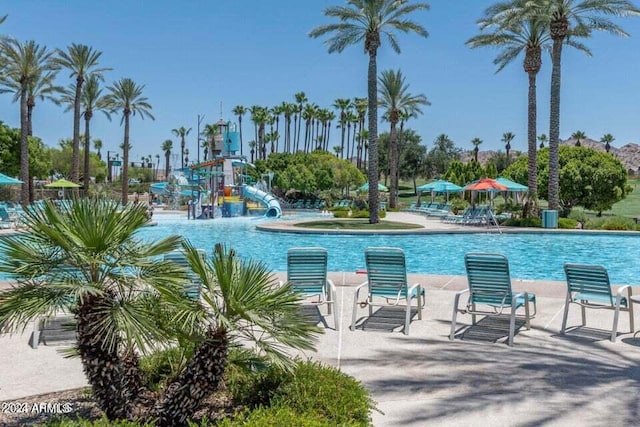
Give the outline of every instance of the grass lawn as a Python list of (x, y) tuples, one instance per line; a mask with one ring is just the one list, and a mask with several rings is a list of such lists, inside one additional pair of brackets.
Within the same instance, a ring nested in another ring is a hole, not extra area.
[(606, 212), (616, 215), (631, 217), (640, 217), (640, 179), (630, 179), (626, 182), (633, 188), (633, 192), (628, 195), (625, 199), (615, 204), (610, 211)]
[(332, 219), (334, 220), (311, 221), (298, 223), (294, 225), (297, 227), (317, 229), (362, 230), (392, 230), (415, 229), (423, 228), (421, 225), (381, 220), (378, 224), (370, 224), (368, 219)]

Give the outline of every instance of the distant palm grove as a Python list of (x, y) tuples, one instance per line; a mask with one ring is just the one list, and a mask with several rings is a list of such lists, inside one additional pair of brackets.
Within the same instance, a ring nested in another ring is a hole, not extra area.
[[(319, 106), (302, 91), (290, 95), (290, 99), (274, 106), (238, 105), (232, 111), (240, 131), (240, 154), (254, 162), (267, 159), (273, 153), (326, 151), (351, 162), (365, 174), (370, 185), (368, 200), (371, 223), (378, 222), (378, 182), (383, 176), (390, 188), (389, 203), (392, 208), (397, 206), (398, 180), (405, 174), (402, 161), (403, 138), (410, 125), (430, 103), (424, 94), (412, 92), (400, 69), (378, 72), (377, 50), (390, 48), (400, 54), (399, 34), (405, 33), (427, 38), (428, 32), (419, 22), (429, 9), (428, 3), (405, 0), (348, 0), (342, 5), (328, 7), (323, 13), (330, 21), (311, 30), (308, 36), (324, 39), (329, 53), (341, 53), (351, 46), (354, 53), (363, 47), (369, 59), (366, 77), (368, 91), (365, 96), (337, 97), (332, 105)], [(32, 40), (21, 41), (0, 34), (0, 91), (12, 95), (20, 110), (18, 156), (0, 158), (0, 168), (5, 172), (16, 170), (23, 183), (20, 199), (24, 205), (33, 200), (33, 177), (43, 178), (54, 174), (67, 176), (71, 181), (81, 184), (87, 195), (93, 175), (98, 181), (112, 178), (100, 153), (103, 144), (100, 138), (91, 139), (91, 123), (98, 111), (110, 120), (114, 114), (123, 128), (122, 142), (112, 158), (122, 160), (121, 179), (122, 203), (127, 203), (131, 142), (129, 138), (132, 117), (154, 119), (151, 102), (144, 96), (145, 86), (125, 77), (106, 86), (105, 77), (113, 70), (101, 61), (102, 53), (87, 45), (73, 43), (65, 48), (51, 49)], [(513, 0), (499, 2), (486, 9), (478, 21), (479, 33), (466, 42), (470, 48), (489, 47), (497, 51), (494, 61), (499, 71), (519, 58), (528, 79), (527, 146), (528, 172), (525, 183), (530, 189), (527, 205), (531, 215), (536, 215), (538, 194), (537, 150), (548, 145), (549, 153), (547, 198), (551, 209), (558, 209), (560, 190), (559, 141), (562, 50), (566, 46), (591, 55), (586, 43), (596, 30), (622, 36), (628, 35), (613, 18), (639, 15), (640, 11), (631, 0)], [(185, 167), (216, 155), (213, 143), (219, 123), (202, 124), (199, 115), (197, 133), (189, 126), (167, 124), (167, 136), (175, 136), (158, 142), (158, 154), (143, 157), (141, 164), (154, 166), (151, 180), (169, 176), (172, 157), (175, 167)], [(37, 102), (54, 102), (73, 112), (73, 122), (69, 124), (70, 138), (61, 137), (60, 148), (46, 148), (32, 126)], [(537, 76), (542, 67), (544, 50), (551, 52), (550, 114), (548, 136), (537, 133)], [(443, 174), (434, 164), (433, 151), (441, 151), (444, 134), (435, 139), (431, 159), (425, 148), (413, 173), (428, 178)], [(510, 149), (517, 135), (506, 130), (502, 140), (505, 150), (494, 162), (501, 171), (521, 154)], [(471, 151), (470, 161), (477, 161), (481, 138), (463, 142)], [(379, 116), (388, 126), (384, 147), (379, 146)], [(608, 152), (615, 137), (607, 133), (600, 139)], [(579, 146), (585, 134), (576, 132), (573, 136)], [(189, 151), (188, 138), (196, 138), (197, 146)], [(62, 81), (65, 73), (69, 79), (66, 87)], [(68, 165), (53, 161), (63, 158)], [(55, 153), (69, 151), (68, 157)]]

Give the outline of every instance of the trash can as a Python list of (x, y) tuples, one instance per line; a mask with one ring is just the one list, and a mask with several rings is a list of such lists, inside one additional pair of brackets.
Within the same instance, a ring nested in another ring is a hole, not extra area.
[(542, 227), (545, 228), (558, 228), (558, 211), (554, 210), (543, 210), (542, 213)]

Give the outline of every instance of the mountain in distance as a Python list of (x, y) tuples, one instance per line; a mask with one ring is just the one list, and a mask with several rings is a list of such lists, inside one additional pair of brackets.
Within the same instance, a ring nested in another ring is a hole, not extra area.
[[(640, 174), (640, 145), (635, 143), (629, 143), (619, 148), (611, 146), (610, 153), (619, 159), (628, 171), (634, 174)], [(581, 146), (591, 148), (598, 151), (606, 151), (603, 143), (587, 138), (583, 140), (580, 140)], [(478, 160), (480, 164), (484, 165), (494, 156), (499, 152), (493, 150), (479, 151), (478, 156)], [(464, 162), (470, 161), (474, 157), (472, 149), (467, 151), (463, 151), (461, 159)], [(510, 158), (514, 159), (521, 155), (526, 155), (526, 151), (512, 150)], [(560, 142), (561, 145), (570, 145), (574, 147), (576, 140), (571, 138)]]

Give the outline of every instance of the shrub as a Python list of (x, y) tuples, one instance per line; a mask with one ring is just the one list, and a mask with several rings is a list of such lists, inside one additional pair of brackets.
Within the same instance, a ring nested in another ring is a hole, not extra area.
[(366, 389), (355, 379), (333, 368), (324, 366), (317, 362), (304, 362), (297, 366), (291, 381), (284, 382), (276, 392), (272, 402), (272, 406), (287, 407), (299, 414), (314, 414), (329, 422), (329, 425), (371, 425), (370, 411), (376, 407)]
[(601, 225), (601, 229), (608, 230), (636, 230), (636, 225), (633, 219), (619, 216), (615, 216), (617, 217), (612, 217), (605, 220), (603, 224)]
[(347, 218), (349, 213), (349, 210), (345, 210), (341, 209), (339, 210), (334, 210), (333, 213), (334, 217), (337, 218)]
[(451, 211), (456, 215), (465, 210), (469, 205), (469, 204), (466, 200), (458, 198), (453, 198), (455, 199), (450, 200)]
[(575, 219), (567, 218), (559, 218), (558, 221), (558, 228), (563, 229), (576, 229), (578, 220), (577, 222)]
[[(300, 414), (288, 407), (277, 406), (273, 407), (262, 407), (252, 411), (245, 411), (234, 419), (225, 419), (215, 425), (219, 427), (241, 427), (250, 426), (273, 427), (287, 426), (290, 427), (327, 427), (333, 425), (326, 421), (319, 419), (315, 414)], [(342, 425), (358, 425), (353, 423)]]
[(193, 346), (191, 343), (188, 348), (180, 347), (174, 347), (158, 351), (150, 355), (141, 358), (140, 365), (145, 384), (152, 390), (159, 390), (163, 384), (171, 380), (177, 376), (185, 365), (189, 356), (193, 351)]
[(111, 421), (106, 418), (91, 421), (82, 419), (73, 420), (65, 418), (58, 418), (47, 421), (44, 425), (48, 427), (113, 427), (111, 426), (120, 427), (153, 427), (154, 423), (143, 423), (135, 421)]
[(540, 218), (509, 218), (504, 223), (505, 226), (524, 227), (542, 227), (542, 222)]

